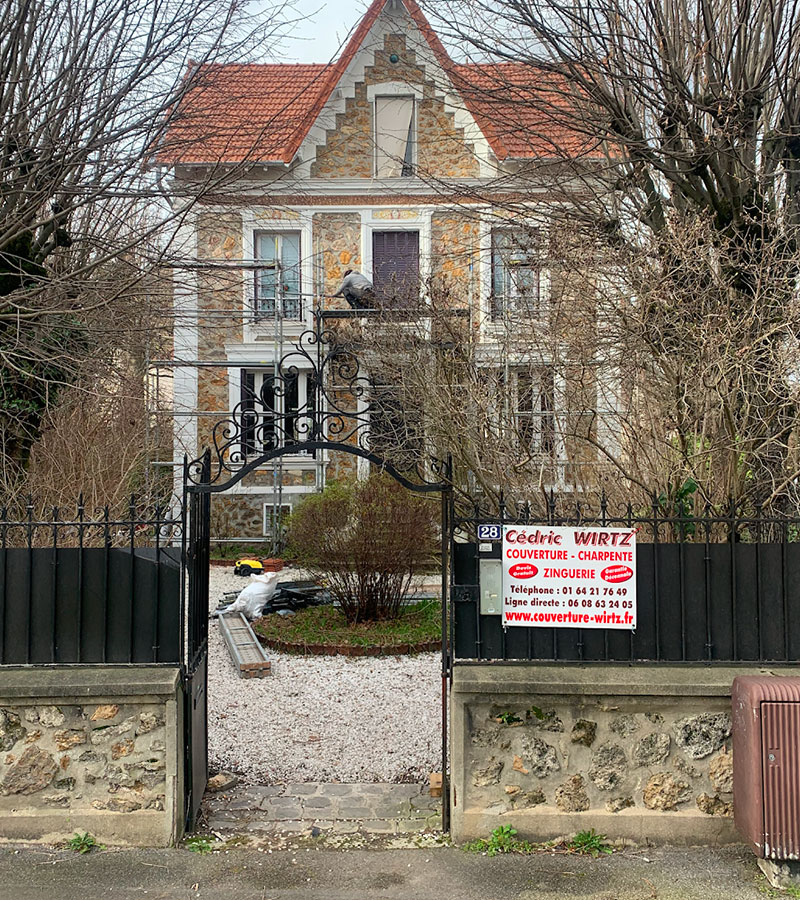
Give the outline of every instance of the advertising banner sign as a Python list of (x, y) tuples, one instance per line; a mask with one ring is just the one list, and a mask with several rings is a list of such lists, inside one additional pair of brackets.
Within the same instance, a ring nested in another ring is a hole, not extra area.
[(502, 555), (503, 567), (503, 626), (636, 629), (636, 531), (631, 528), (575, 527), (555, 527), (536, 525), (504, 525), (503, 530)]

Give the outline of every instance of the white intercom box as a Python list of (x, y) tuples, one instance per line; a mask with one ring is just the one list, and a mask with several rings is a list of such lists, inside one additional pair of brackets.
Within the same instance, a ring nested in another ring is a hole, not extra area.
[(498, 559), (479, 559), (480, 614), (485, 615), (502, 615), (502, 561)]

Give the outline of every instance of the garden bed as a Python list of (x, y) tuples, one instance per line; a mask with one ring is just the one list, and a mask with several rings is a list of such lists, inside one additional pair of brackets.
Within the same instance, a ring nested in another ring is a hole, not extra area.
[(316, 607), (299, 611), (293, 616), (268, 615), (254, 622), (254, 631), (265, 645), (282, 652), (310, 655), (379, 656), (409, 654), (435, 651), (441, 646), (441, 605), (437, 600), (405, 605), (396, 620), (349, 625), (341, 611), (333, 606)]
[(209, 562), (211, 567), (233, 568), (236, 564), (237, 560), (244, 558), (259, 560), (262, 564), (264, 572), (271, 572), (282, 571), (285, 566), (283, 560), (276, 558), (264, 558), (254, 554), (240, 554), (233, 558), (212, 558)]

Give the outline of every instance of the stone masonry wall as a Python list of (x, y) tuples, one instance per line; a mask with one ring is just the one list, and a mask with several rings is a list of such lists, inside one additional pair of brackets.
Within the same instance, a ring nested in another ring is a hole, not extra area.
[[(338, 290), (345, 270), (349, 268), (359, 270), (361, 266), (361, 217), (359, 213), (316, 213), (313, 217), (314, 258), (322, 263), (317, 288), (319, 295), (331, 295)], [(348, 454), (330, 453), (327, 469), (327, 478), (342, 480), (355, 477), (357, 469), (356, 458)], [(348, 392), (338, 393), (330, 383), (328, 389), (336, 403), (346, 410), (353, 401)], [(341, 298), (325, 300), (326, 308), (348, 308), (348, 303)], [(348, 323), (330, 321), (327, 327), (340, 331), (349, 327)], [(346, 423), (345, 430), (350, 428), (352, 423)]]
[[(374, 53), (374, 65), (366, 67), (364, 81), (356, 83), (354, 97), (346, 100), (345, 112), (337, 115), (336, 128), (328, 131), (325, 145), (319, 147), (311, 169), (312, 177), (334, 178), (339, 177), (372, 178), (374, 173), (373, 105), (367, 100), (367, 86), (395, 82), (421, 86), (424, 95), (418, 105), (417, 132), (417, 166), (421, 172), (438, 177), (469, 177), (479, 175), (479, 165), (471, 144), (465, 142), (463, 129), (455, 127), (453, 114), (446, 112), (443, 99), (436, 96), (436, 85), (426, 74), (424, 66), (418, 64), (415, 51), (407, 49), (405, 37), (399, 34), (389, 34), (384, 37), (384, 47)], [(393, 53), (399, 57), (397, 64), (389, 61)]]
[[(237, 312), (242, 309), (242, 276), (239, 270), (202, 270), (198, 275), (198, 357), (204, 361), (221, 361), (225, 359), (225, 342), (240, 342), (242, 338), (242, 314)], [(223, 214), (203, 214), (198, 221), (198, 258), (224, 261), (235, 261), (242, 258), (242, 222), (240, 213), (231, 212)], [(229, 403), (227, 369), (219, 368), (198, 368), (198, 409), (202, 411), (228, 411)], [(207, 416), (199, 416), (198, 421), (198, 454), (213, 444), (211, 433), (216, 420)]]
[[(324, 296), (329, 297), (338, 291), (344, 273), (348, 268), (358, 270), (362, 268), (361, 255), (361, 217), (359, 213), (316, 213), (313, 217), (314, 258), (321, 264), (317, 274), (321, 282), (314, 286), (319, 298)], [(325, 304), (326, 308), (348, 308), (346, 301), (338, 297), (337, 300), (327, 300)]]
[(211, 509), (211, 538), (228, 540), (244, 540), (263, 537), (263, 505), (271, 499), (271, 494), (223, 494), (212, 496)]
[[(0, 835), (8, 839), (64, 839), (77, 830), (91, 832), (97, 839), (115, 843), (168, 844), (178, 836), (182, 805), (177, 793), (179, 780), (176, 770), (179, 739), (174, 695), (176, 676), (171, 680), (172, 693), (164, 697), (133, 697), (123, 690), (116, 697), (108, 686), (96, 699), (85, 699), (85, 691), (67, 697), (59, 687), (58, 678), (75, 678), (75, 669), (68, 675), (55, 670), (37, 671), (15, 676), (18, 684), (24, 679), (48, 680), (55, 696), (26, 697), (12, 696), (0, 697)], [(87, 677), (87, 683), (108, 681), (110, 670), (96, 668)], [(170, 682), (166, 670), (154, 671), (161, 683)], [(37, 693), (44, 694), (49, 685), (37, 684)], [(2, 683), (8, 691), (6, 670)]]
[(431, 253), (434, 288), (446, 292), (448, 305), (454, 308), (464, 308), (478, 297), (479, 287), (479, 260), (480, 248), (479, 241), (480, 229), (478, 217), (453, 211), (433, 213), (431, 225)]
[(611, 836), (636, 840), (673, 841), (735, 840), (732, 818), (733, 796), (730, 702), (730, 683), (741, 670), (602, 666), (593, 667), (531, 666), (456, 668), (453, 698), (453, 804), (454, 837), (458, 840), (487, 836), (496, 825), (512, 823), (524, 837), (542, 840), (592, 827)]
[(706, 704), (690, 704), (677, 709), (659, 705), (660, 711), (653, 711), (650, 704), (620, 703), (614, 707), (601, 700), (564, 702), (563, 698), (534, 696), (508, 703), (477, 703), (469, 708), (472, 759), (469, 801), (499, 813), (545, 805), (567, 813), (597, 810), (613, 813), (636, 807), (665, 812), (695, 807), (707, 815), (731, 816), (732, 812), (732, 756), (730, 752), (730, 717), (728, 711), (709, 711)]
[(84, 808), (124, 813), (139, 810), (164, 811), (166, 786), (165, 739), (165, 720), (163, 710), (158, 704), (132, 705), (105, 704), (61, 705), (0, 706), (0, 780), (0, 813), (19, 805), (22, 798), (35, 797), (35, 802), (51, 808), (68, 809), (75, 813)]

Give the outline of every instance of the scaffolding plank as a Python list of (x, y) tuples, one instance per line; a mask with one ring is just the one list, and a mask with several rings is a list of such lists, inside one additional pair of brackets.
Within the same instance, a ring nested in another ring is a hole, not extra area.
[(221, 631), (232, 660), (242, 678), (260, 678), (271, 674), (271, 663), (246, 618), (243, 614), (236, 614), (220, 615), (219, 620)]

